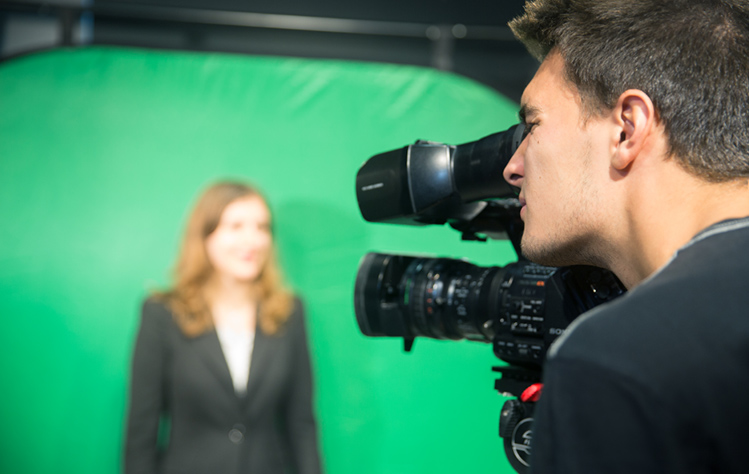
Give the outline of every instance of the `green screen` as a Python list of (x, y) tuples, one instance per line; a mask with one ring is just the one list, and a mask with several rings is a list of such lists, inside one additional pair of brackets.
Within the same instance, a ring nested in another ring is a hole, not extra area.
[(97, 47), (46, 52), (0, 65), (0, 314), (5, 327), (0, 332), (2, 391), (0, 402), (0, 473), (116, 473), (120, 471), (129, 364), (142, 299), (152, 290), (166, 286), (186, 215), (200, 190), (217, 178), (241, 178), (257, 184), (267, 196), (275, 215), (276, 237), (288, 282), (306, 301), (317, 392), (316, 402), (325, 467), (328, 474), (511, 472), (496, 430), (503, 400), (493, 388), (496, 360), (489, 344), (418, 339), (411, 354), (404, 354), (400, 340), (362, 336), (353, 313), (353, 284), (360, 258), (368, 251), (462, 257), (483, 265), (503, 265), (516, 259), (508, 241), (461, 242), (459, 234), (446, 226), (416, 227), (365, 223), (358, 212), (354, 181), (359, 166), (372, 155), (424, 139), (459, 144), (505, 129), (515, 122), (516, 105), (487, 88), (465, 78), (428, 69), (380, 64), (165, 52)]

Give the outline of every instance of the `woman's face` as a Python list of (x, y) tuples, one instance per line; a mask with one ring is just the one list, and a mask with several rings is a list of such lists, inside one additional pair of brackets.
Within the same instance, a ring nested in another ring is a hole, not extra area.
[(208, 258), (218, 276), (223, 280), (231, 280), (241, 282), (251, 282), (256, 280), (264, 268), (270, 254), (272, 243), (270, 228), (270, 212), (262, 199), (256, 196), (252, 196), (238, 199), (232, 202), (224, 209), (217, 227), (206, 239), (205, 245)]

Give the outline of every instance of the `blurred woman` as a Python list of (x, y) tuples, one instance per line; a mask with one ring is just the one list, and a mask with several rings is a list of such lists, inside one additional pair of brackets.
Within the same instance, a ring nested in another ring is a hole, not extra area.
[(271, 215), (265, 200), (254, 188), (242, 183), (222, 182), (209, 187), (199, 199), (190, 216), (175, 270), (173, 288), (145, 300), (132, 362), (130, 400), (125, 448), (125, 473), (147, 473), (249, 473), (253, 474), (296, 473), (313, 474), (321, 472), (312, 397), (312, 381), (302, 302), (282, 287), (278, 265), (274, 257)]

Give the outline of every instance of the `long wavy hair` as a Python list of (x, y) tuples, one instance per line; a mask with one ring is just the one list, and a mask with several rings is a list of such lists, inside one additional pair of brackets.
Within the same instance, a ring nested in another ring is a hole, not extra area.
[[(207, 237), (215, 231), (226, 207), (236, 200), (251, 197), (260, 198), (267, 206), (267, 202), (257, 189), (245, 183), (230, 181), (222, 181), (214, 184), (206, 189), (199, 198), (189, 217), (181, 248), (173, 272), (173, 287), (167, 291), (157, 294), (170, 308), (174, 314), (176, 322), (185, 335), (195, 337), (213, 328), (213, 319), (205, 293), (206, 285), (214, 271), (207, 254), (205, 245)], [(258, 325), (265, 334), (276, 334), (288, 318), (293, 308), (293, 294), (284, 286), (280, 268), (274, 251), (272, 249), (269, 257), (257, 280), (247, 283), (253, 286), (258, 296)]]

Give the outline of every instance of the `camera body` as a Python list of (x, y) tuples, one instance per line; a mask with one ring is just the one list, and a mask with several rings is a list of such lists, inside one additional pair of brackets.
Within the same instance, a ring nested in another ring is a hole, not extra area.
[(408, 348), (416, 336), (440, 339), (466, 339), (491, 343), (496, 356), (508, 363), (539, 372), (549, 346), (579, 314), (622, 293), (621, 285), (612, 274), (597, 268), (582, 266), (558, 268), (541, 266), (528, 261), (519, 261), (503, 267), (480, 267), (461, 260), (369, 253), (362, 259), (355, 284), (355, 313), (360, 330), (367, 336), (402, 337)]
[(362, 165), (356, 177), (356, 192), (360, 210), (366, 221), (411, 225), (447, 224), (460, 232), (463, 240), (510, 239), (518, 256), (518, 261), (505, 266), (481, 267), (462, 260), (370, 253), (363, 257), (356, 278), (354, 296), (355, 313), (360, 330), (369, 337), (403, 337), (405, 350), (410, 350), (416, 337), (443, 339), (468, 339), (492, 344), (495, 356), (509, 364), (493, 368), (503, 376), (495, 381), (495, 389), (512, 398), (501, 409), (499, 431), (510, 464), (519, 472), (525, 472), (529, 466), (533, 411), (539, 392), (543, 362), (551, 345), (581, 313), (621, 295), (626, 291), (614, 274), (602, 269), (588, 266), (546, 267), (523, 259), (520, 246), (523, 230), (516, 190), (503, 179), (503, 170), (525, 137), (523, 125), (515, 125), (507, 130), (458, 146), (425, 141), (373, 156)]

